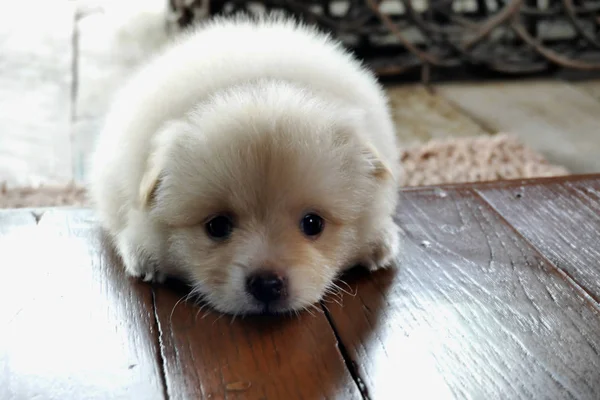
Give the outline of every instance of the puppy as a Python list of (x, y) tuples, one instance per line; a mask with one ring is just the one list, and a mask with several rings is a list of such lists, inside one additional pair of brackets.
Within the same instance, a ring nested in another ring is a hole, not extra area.
[(181, 37), (137, 72), (116, 96), (92, 158), (89, 191), (101, 225), (111, 237), (129, 275), (147, 280), (162, 280), (168, 274), (188, 279), (195, 291), (219, 311), (231, 314), (292, 311), (305, 308), (320, 300), (341, 271), (358, 263), (373, 269), (392, 265), (399, 248), (398, 230), (392, 219), (397, 203), (397, 179), (400, 172), (397, 143), (384, 92), (371, 74), (333, 39), (284, 16), (270, 15), (254, 19), (242, 16), (216, 19)]

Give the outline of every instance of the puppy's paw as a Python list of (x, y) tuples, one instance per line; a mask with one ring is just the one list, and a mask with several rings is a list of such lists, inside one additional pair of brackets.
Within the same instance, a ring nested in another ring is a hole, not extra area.
[(156, 270), (147, 270), (144, 274), (140, 276), (144, 282), (164, 283), (167, 277), (168, 276), (164, 273), (160, 271)]
[(145, 282), (152, 282), (163, 283), (166, 279), (166, 274), (158, 270), (157, 263), (144, 256), (141, 252), (133, 251), (129, 245), (121, 241), (118, 246), (118, 250), (124, 265), (125, 270), (127, 275), (136, 278), (143, 280)]
[(383, 268), (387, 268), (395, 265), (400, 248), (399, 228), (393, 221), (389, 221), (386, 225), (380, 232), (377, 239), (371, 247), (369, 256), (362, 263), (371, 271)]

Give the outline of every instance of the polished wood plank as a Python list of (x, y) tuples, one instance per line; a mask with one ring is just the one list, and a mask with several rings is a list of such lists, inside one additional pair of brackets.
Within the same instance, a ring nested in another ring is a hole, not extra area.
[(94, 227), (91, 212), (67, 210), (2, 210), (0, 214), (0, 264), (4, 271), (0, 285), (0, 367), (0, 399), (164, 399), (164, 390), (158, 358), (157, 339), (150, 287), (127, 279), (114, 256)]
[(434, 90), (492, 131), (502, 131), (514, 133), (526, 144), (545, 155), (550, 162), (565, 166), (573, 173), (585, 173), (600, 172), (600, 141), (597, 136), (600, 131), (600, 101), (567, 83), (559, 81), (530, 81), (526, 82), (506, 82), (483, 84), (445, 84), (436, 86)]
[(183, 301), (185, 291), (178, 293), (167, 288), (158, 288), (156, 295), (156, 312), (160, 323), (162, 351), (169, 399), (326, 399), (361, 399), (360, 393), (345, 365), (332, 330), (324, 314), (317, 307), (310, 313), (306, 312), (297, 317), (252, 317), (245, 319), (234, 319), (206, 310), (201, 310), (190, 301)]
[(472, 398), (476, 399), (565, 398), (596, 399), (600, 397), (600, 321), (598, 307), (564, 279), (557, 269), (543, 258), (476, 194), (467, 188), (450, 190), (432, 189), (402, 192), (397, 219), (403, 230), (403, 249), (399, 269), (379, 272), (348, 281), (355, 296), (343, 295), (343, 307), (333, 301), (326, 304), (337, 332), (370, 398), (377, 399), (415, 398), (456, 399)]
[(415, 191), (425, 191), (434, 189), (441, 190), (468, 189), (501, 188), (505, 188), (510, 189), (510, 187), (534, 184), (551, 184), (569, 182), (576, 182), (582, 180), (600, 180), (600, 174), (571, 174), (567, 175), (553, 176), (548, 177), (526, 178), (522, 178), (502, 180), (483, 181), (479, 182), (465, 183), (452, 183), (437, 185), (406, 187), (400, 189), (405, 193)]
[(15, 230), (26, 229), (36, 225), (38, 219), (42, 212), (37, 210), (29, 209), (21, 209), (17, 210), (0, 210), (0, 235), (7, 235), (15, 231)]
[[(404, 237), (399, 269), (368, 274), (357, 270), (347, 275), (339, 297), (327, 297), (322, 306), (296, 316), (230, 318), (186, 300), (187, 289), (177, 282), (154, 286), (125, 278), (120, 263), (95, 227), (91, 211), (67, 209), (28, 209), (0, 211), (0, 263), (5, 269), (0, 288), (0, 398), (181, 399), (289, 399), (508, 398), (563, 398), (596, 399), (600, 397), (600, 308), (584, 278), (593, 283), (593, 275), (576, 276), (576, 272), (593, 273), (598, 261), (598, 246), (592, 241), (599, 224), (600, 176), (580, 176), (403, 190), (397, 218)], [(570, 251), (565, 242), (577, 246)]]
[(556, 181), (552, 183), (531, 183), (524, 185), (517, 185), (509, 183), (500, 183), (494, 187), (477, 190), (491, 205), (551, 262), (566, 274), (566, 279), (572, 279), (585, 290), (589, 292), (596, 302), (600, 301), (600, 179), (590, 178), (582, 180)]

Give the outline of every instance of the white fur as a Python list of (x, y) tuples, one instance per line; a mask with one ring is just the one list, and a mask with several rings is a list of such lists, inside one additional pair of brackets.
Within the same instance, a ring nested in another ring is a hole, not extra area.
[[(396, 178), (400, 172), (396, 139), (385, 96), (373, 75), (352, 58), (338, 43), (312, 29), (279, 17), (266, 17), (257, 22), (243, 17), (218, 19), (182, 36), (133, 76), (117, 95), (98, 141), (91, 165), (90, 194), (102, 226), (111, 235), (130, 275), (151, 279), (173, 273), (193, 274), (178, 263), (184, 257), (178, 237), (169, 227), (170, 219), (184, 224), (190, 205), (186, 196), (204, 184), (201, 176), (194, 171), (202, 165), (205, 171), (215, 170), (215, 174), (226, 173), (206, 148), (227, 148), (228, 142), (239, 141), (246, 129), (270, 131), (270, 120), (289, 135), (290, 147), (314, 146), (322, 140), (314, 131), (331, 127), (352, 129), (358, 139), (354, 147), (345, 147), (339, 158), (354, 150), (357, 161), (362, 143)], [(365, 255), (362, 260), (374, 268), (390, 264), (398, 250), (398, 232), (391, 219), (395, 209), (397, 184), (394, 180), (371, 194), (365, 193), (354, 203), (346, 201), (349, 211), (352, 206), (364, 221), (347, 239), (359, 258), (365, 247), (375, 241), (385, 252), (378, 260)], [(240, 290), (238, 283), (216, 296), (210, 286), (198, 281), (194, 282), (214, 306), (225, 312), (251, 312), (253, 307), (243, 304), (248, 298), (230, 291)], [(156, 211), (144, 206), (144, 196), (148, 197), (153, 181), (165, 167), (178, 176), (170, 181), (171, 195), (162, 197)], [(341, 175), (321, 170), (319, 179), (339, 181)], [(325, 168), (329, 155), (317, 153), (314, 164)], [(307, 301), (292, 302), (289, 308), (305, 307)], [(323, 294), (322, 287), (309, 300), (318, 300)], [(231, 281), (239, 281), (239, 272), (230, 273)], [(366, 182), (356, 188), (368, 188)]]

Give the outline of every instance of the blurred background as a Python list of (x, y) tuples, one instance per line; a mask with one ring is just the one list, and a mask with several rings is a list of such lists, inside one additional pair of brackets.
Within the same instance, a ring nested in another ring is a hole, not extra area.
[[(446, 151), (454, 164), (462, 162), (456, 152), (492, 163), (543, 162), (560, 168), (550, 173), (531, 167), (527, 173), (522, 170), (515, 176), (600, 172), (600, 80), (597, 72), (600, 68), (600, 2), (584, 0), (443, 0), (251, 1), (167, 0), (0, 0), (0, 181), (7, 187), (33, 187), (85, 182), (86, 163), (114, 90), (145, 60), (173, 37), (194, 23), (214, 15), (240, 11), (261, 12), (270, 9), (285, 9), (337, 36), (377, 73), (388, 92), (399, 138), (410, 151), (402, 156), (413, 161), (411, 169), (440, 168), (441, 162), (423, 167), (431, 155)], [(509, 144), (495, 137), (504, 131), (514, 135)], [(505, 155), (516, 152), (526, 161), (513, 161)], [(444, 181), (418, 178), (416, 184)], [(496, 171), (486, 179), (504, 177)], [(455, 150), (461, 146), (469, 152)]]

